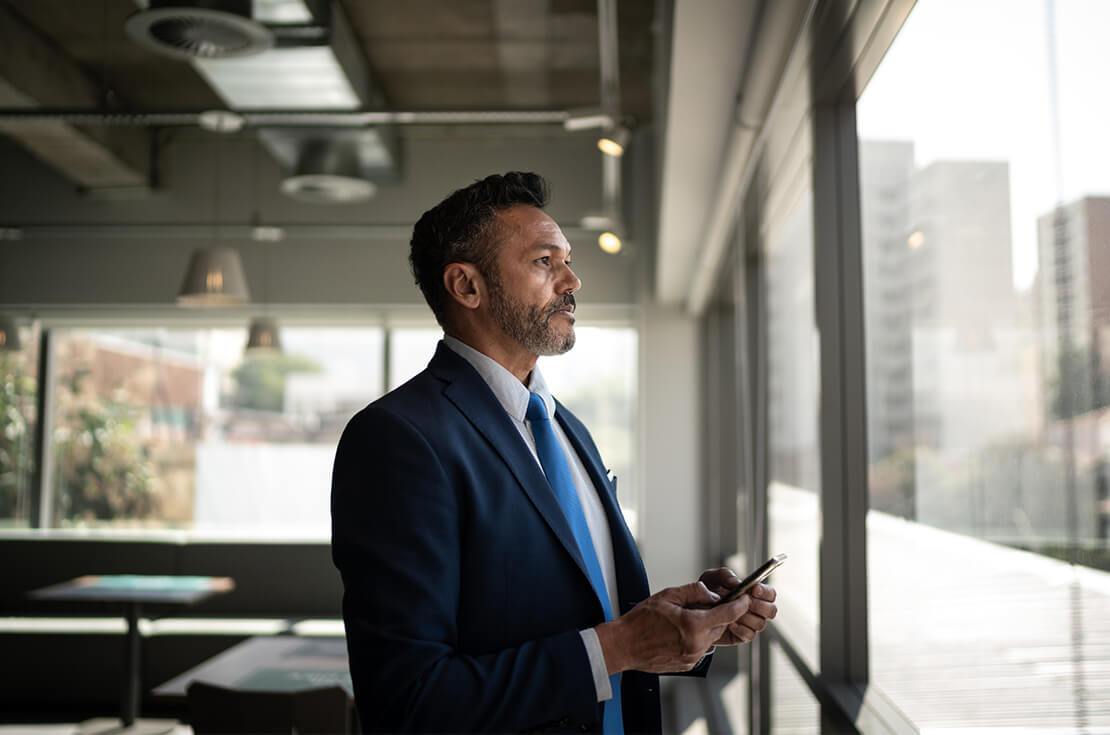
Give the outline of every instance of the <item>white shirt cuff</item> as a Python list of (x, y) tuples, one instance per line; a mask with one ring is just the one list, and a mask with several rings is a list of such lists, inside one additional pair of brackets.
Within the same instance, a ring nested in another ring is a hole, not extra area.
[(613, 695), (602, 648), (595, 629), (591, 628), (579, 631), (589, 659), (597, 695), (597, 702), (603, 702), (609, 700)]

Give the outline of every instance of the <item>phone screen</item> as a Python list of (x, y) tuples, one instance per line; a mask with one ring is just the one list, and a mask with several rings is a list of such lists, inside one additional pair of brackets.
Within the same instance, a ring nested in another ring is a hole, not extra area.
[(734, 600), (749, 590), (756, 584), (764, 580), (776, 569), (786, 561), (787, 555), (784, 553), (773, 556), (765, 562), (757, 569), (741, 581), (740, 586), (722, 598), (717, 604), (723, 604)]

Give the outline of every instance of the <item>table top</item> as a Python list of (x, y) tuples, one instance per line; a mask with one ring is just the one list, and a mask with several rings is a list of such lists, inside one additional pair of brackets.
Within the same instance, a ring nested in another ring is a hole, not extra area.
[(174, 604), (190, 605), (217, 594), (225, 593), (234, 589), (234, 581), (228, 577), (169, 575), (87, 575), (61, 583), (34, 590), (29, 593), (32, 598), (44, 600)]
[(349, 671), (346, 642), (345, 638), (308, 638), (292, 636), (261, 636), (246, 640), (155, 688), (152, 692), (158, 696), (185, 698), (188, 685), (195, 681), (246, 690), (289, 691), (338, 685), (353, 699), (353, 687)]

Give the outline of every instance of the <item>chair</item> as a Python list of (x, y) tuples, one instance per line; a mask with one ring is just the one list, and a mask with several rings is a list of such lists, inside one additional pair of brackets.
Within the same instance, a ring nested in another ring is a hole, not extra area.
[(264, 691), (231, 689), (196, 681), (186, 688), (192, 727), (196, 735), (235, 733), (246, 734), (296, 733), (300, 734), (351, 733), (353, 708), (346, 692), (337, 686), (296, 691)]

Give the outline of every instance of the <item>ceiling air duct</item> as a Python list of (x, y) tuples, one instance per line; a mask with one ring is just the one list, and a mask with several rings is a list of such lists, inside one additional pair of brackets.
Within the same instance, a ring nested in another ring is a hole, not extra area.
[(137, 12), (128, 19), (125, 27), (129, 36), (140, 45), (158, 53), (180, 59), (214, 59), (239, 57), (257, 54), (272, 48), (275, 43), (274, 32), (254, 19), (252, 13), (253, 0), (149, 0), (148, 9)]
[(375, 185), (364, 176), (359, 147), (355, 141), (342, 139), (318, 139), (308, 141), (300, 148), (295, 173), (282, 182), (281, 189), (288, 196), (307, 203), (336, 204), (360, 201), (370, 198), (376, 191)]

